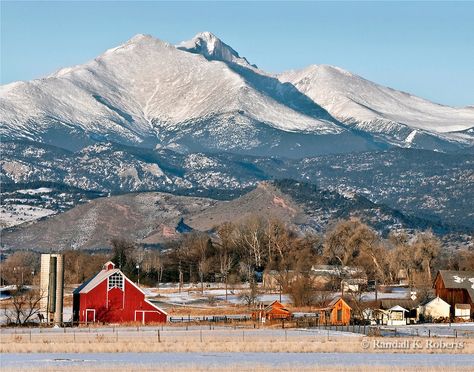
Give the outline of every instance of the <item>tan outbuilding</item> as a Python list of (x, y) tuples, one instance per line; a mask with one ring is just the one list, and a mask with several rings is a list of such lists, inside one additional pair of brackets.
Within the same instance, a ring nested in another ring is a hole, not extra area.
[(433, 320), (445, 318), (450, 318), (450, 310), (451, 306), (445, 301), (439, 297), (437, 297), (425, 303), (420, 305), (419, 310), (420, 314), (426, 319), (430, 318)]

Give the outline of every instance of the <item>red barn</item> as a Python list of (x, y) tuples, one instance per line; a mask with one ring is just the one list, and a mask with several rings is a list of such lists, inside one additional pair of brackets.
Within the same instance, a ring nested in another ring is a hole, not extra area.
[(435, 294), (450, 305), (451, 316), (456, 318), (456, 305), (468, 305), (471, 317), (474, 317), (474, 271), (462, 271), (440, 270), (436, 276), (433, 286), (435, 290)]
[(159, 322), (166, 322), (167, 318), (167, 313), (153, 304), (149, 301), (145, 299), (145, 293), (124, 275), (113, 263), (109, 261), (104, 265), (103, 269), (92, 278), (81, 285), (73, 291), (73, 321), (83, 323), (96, 322), (114, 323), (125, 322), (139, 322), (143, 324)]

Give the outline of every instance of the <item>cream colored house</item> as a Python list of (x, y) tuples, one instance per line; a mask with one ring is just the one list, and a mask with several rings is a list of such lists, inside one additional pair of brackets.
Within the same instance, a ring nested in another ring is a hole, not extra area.
[(386, 311), (388, 315), (387, 325), (405, 325), (407, 324), (407, 320), (406, 315), (408, 312), (408, 310), (398, 305), (391, 308)]
[(423, 315), (425, 319), (431, 319), (433, 320), (441, 318), (449, 318), (451, 305), (450, 305), (439, 297), (437, 297), (419, 306), (419, 312)]

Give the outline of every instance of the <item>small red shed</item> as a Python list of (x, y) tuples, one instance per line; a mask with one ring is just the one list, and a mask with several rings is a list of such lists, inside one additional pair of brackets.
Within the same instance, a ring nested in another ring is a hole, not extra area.
[(73, 321), (83, 323), (96, 322), (114, 323), (127, 322), (139, 322), (143, 324), (162, 322), (166, 322), (167, 318), (167, 313), (153, 304), (149, 301), (145, 299), (145, 293), (130, 280), (126, 277), (120, 269), (116, 269), (114, 264), (110, 261), (105, 264), (103, 269), (92, 278), (74, 290), (73, 295)]
[(272, 303), (265, 307), (259, 310), (252, 313), (252, 318), (256, 320), (266, 319), (270, 321), (279, 320), (290, 320), (292, 316), (291, 312), (285, 308), (283, 304), (278, 301), (273, 301)]
[(337, 297), (330, 301), (325, 307), (318, 309), (320, 322), (323, 324), (338, 325), (347, 325), (350, 323), (351, 315), (351, 308), (341, 297)]

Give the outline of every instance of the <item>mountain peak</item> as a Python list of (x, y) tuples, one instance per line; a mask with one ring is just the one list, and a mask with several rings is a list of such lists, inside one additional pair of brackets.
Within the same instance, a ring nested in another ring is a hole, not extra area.
[(154, 39), (154, 37), (152, 35), (148, 34), (144, 34), (138, 33), (140, 34), (137, 34), (130, 39), (129, 42), (136, 42), (149, 39)]
[(181, 42), (177, 47), (178, 49), (202, 55), (209, 60), (216, 60), (243, 65), (249, 67), (251, 66), (245, 58), (240, 56), (234, 49), (225, 43), (215, 35), (208, 31), (197, 33), (191, 40)]

